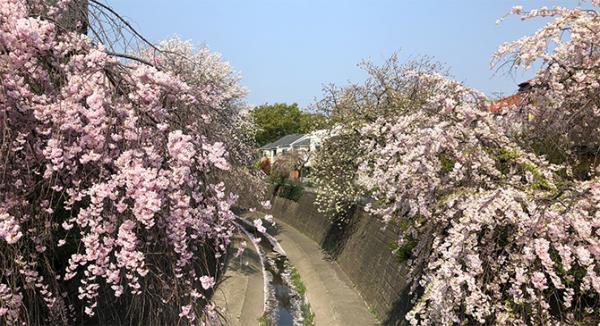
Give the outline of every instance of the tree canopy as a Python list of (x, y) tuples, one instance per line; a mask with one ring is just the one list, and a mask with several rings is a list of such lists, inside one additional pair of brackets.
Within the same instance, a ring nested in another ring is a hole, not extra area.
[[(216, 319), (217, 311), (210, 299), (224, 257), (236, 229), (232, 207), (237, 204), (237, 192), (258, 193), (256, 189), (244, 189), (256, 175), (243, 171), (255, 147), (246, 135), (246, 117), (243, 113), (243, 89), (231, 67), (220, 60), (217, 54), (176, 39), (153, 45), (140, 58), (127, 54), (131, 61), (122, 60), (89, 37), (61, 25), (72, 12), (71, 1), (0, 0), (0, 203), (0, 325), (22, 325), (117, 324), (126, 319), (128, 323), (152, 325), (201, 323)], [(103, 7), (103, 19), (119, 22), (109, 7)]]
[(600, 97), (600, 52), (596, 46), (600, 41), (600, 1), (594, 0), (590, 9), (556, 7), (525, 10), (520, 6), (513, 7), (512, 12), (523, 20), (538, 18), (549, 20), (535, 33), (501, 45), (494, 57), (495, 68), (527, 69), (537, 62), (541, 65), (530, 82), (531, 88), (519, 94), (522, 99), (502, 112), (489, 112), (484, 94), (451, 79), (437, 66), (426, 61), (400, 64), (394, 56), (381, 66), (366, 65), (369, 76), (364, 83), (328, 88), (318, 107), (327, 113), (337, 129), (316, 154), (313, 166), (318, 208), (336, 222), (344, 223), (349, 212), (367, 198), (364, 211), (398, 227), (398, 240), (393, 249), (397, 257), (408, 265), (407, 281), (412, 297), (410, 310), (405, 317), (411, 325), (481, 324), (510, 325), (598, 324), (600, 285), (600, 170), (598, 160)]
[(321, 114), (302, 111), (296, 103), (289, 104), (283, 103), (275, 103), (273, 104), (265, 104), (258, 106), (251, 111), (251, 115), (257, 128), (255, 138), (257, 143), (262, 146), (278, 139), (286, 135), (296, 133), (307, 133), (315, 130), (326, 123), (326, 117)]

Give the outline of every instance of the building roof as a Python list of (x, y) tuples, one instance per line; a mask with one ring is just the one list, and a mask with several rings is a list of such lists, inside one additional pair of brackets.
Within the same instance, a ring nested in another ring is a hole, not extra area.
[(528, 80), (518, 84), (519, 90), (514, 94), (501, 98), (490, 103), (487, 107), (488, 110), (494, 113), (502, 113), (506, 109), (508, 109), (519, 106), (523, 100), (523, 94), (531, 90), (535, 86), (532, 84), (532, 80)]
[(261, 149), (272, 149), (280, 147), (285, 147), (289, 146), (294, 142), (304, 136), (303, 134), (291, 134), (283, 137), (279, 139), (274, 142), (267, 144), (261, 147)]
[(311, 142), (311, 139), (309, 138), (304, 138), (306, 139), (299, 140), (293, 143), (292, 146), (295, 147), (310, 146)]
[(519, 105), (521, 101), (521, 94), (519, 93), (515, 93), (515, 94), (501, 98), (489, 104), (488, 109), (491, 112), (496, 113), (500, 113), (506, 109)]

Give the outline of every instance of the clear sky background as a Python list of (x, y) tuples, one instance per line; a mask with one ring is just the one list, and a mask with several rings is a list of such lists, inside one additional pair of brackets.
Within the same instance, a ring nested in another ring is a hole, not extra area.
[(360, 82), (366, 75), (356, 65), (365, 59), (380, 63), (396, 51), (403, 59), (427, 54), (446, 64), (455, 78), (490, 95), (497, 93), (509, 94), (516, 90), (516, 83), (528, 78), (529, 74), (495, 74), (490, 68), (490, 57), (502, 42), (513, 40), (535, 30), (542, 22), (523, 22), (512, 15), (499, 25), (495, 21), (510, 11), (513, 5), (520, 4), (526, 9), (546, 5), (577, 5), (577, 1), (453, 0), (221, 0), (107, 0), (108, 4), (127, 17), (140, 32), (154, 42), (176, 35), (221, 53), (243, 77), (242, 83), (249, 89), (248, 103), (253, 104), (280, 102), (295, 102), (305, 107), (321, 96), (322, 85), (330, 83), (343, 85), (349, 81)]

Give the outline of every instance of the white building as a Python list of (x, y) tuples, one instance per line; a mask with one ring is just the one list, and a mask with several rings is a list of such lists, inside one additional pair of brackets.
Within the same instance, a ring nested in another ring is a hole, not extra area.
[(311, 166), (310, 154), (315, 151), (321, 146), (321, 142), (328, 136), (328, 130), (318, 130), (308, 134), (293, 134), (287, 135), (274, 142), (273, 142), (260, 148), (263, 152), (263, 156), (268, 158), (272, 163), (279, 156), (284, 153), (292, 150), (305, 153), (306, 168)]

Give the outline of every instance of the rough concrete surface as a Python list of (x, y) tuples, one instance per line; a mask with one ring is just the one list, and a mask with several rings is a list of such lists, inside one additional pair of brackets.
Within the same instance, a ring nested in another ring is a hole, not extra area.
[(308, 192), (304, 192), (297, 202), (279, 197), (273, 197), (270, 214), (307, 236), (320, 246), (349, 279), (363, 299), (367, 302), (371, 312), (385, 325), (406, 325), (405, 315), (411, 308), (410, 284), (407, 277), (410, 268), (404, 263), (400, 262), (391, 249), (391, 245), (396, 243), (399, 235), (402, 231), (400, 226), (393, 223), (385, 224), (380, 219), (365, 212), (361, 205), (352, 210), (344, 223), (340, 224), (335, 223), (319, 212), (315, 203), (316, 194)]
[(221, 284), (219, 284), (213, 298), (216, 305), (222, 309), (223, 319), (223, 325), (239, 326), (258, 325), (257, 317), (263, 314), (264, 292), (264, 288), (262, 268), (258, 255), (248, 239), (241, 238), (236, 241), (231, 249), (235, 252), (241, 241), (245, 240), (248, 244), (247, 248), (241, 256), (236, 258), (232, 257), (230, 261)]
[(351, 286), (351, 282), (335, 262), (328, 261), (318, 244), (292, 227), (278, 220), (278, 232), (275, 236), (285, 251), (291, 264), (295, 266), (307, 288), (306, 296), (315, 314), (315, 324), (319, 326), (324, 325), (339, 326), (357, 325), (379, 325), (370, 312), (366, 304), (355, 289)]

